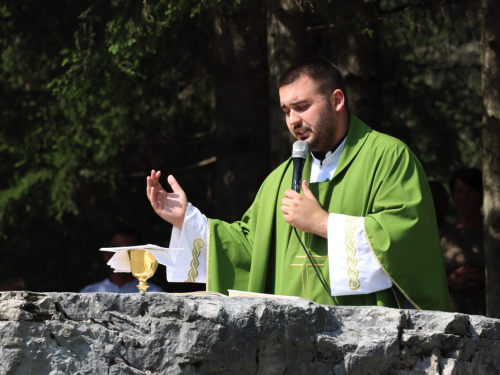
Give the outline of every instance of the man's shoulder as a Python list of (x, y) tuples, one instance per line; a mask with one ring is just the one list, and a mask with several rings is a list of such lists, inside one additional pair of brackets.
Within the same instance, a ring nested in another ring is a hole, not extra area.
[(355, 160), (355, 162), (350, 164), (350, 168), (356, 166), (374, 165), (379, 173), (389, 172), (394, 167), (407, 167), (416, 166), (420, 170), (421, 166), (417, 157), (405, 143), (394, 136), (371, 129), (361, 121), (357, 119), (350, 124), (356, 126), (353, 130), (352, 138), (347, 140), (345, 151), (348, 162)]
[(417, 158), (408, 146), (402, 141), (390, 135), (373, 130), (371, 130), (369, 135), (366, 140), (366, 141), (361, 150), (360, 155), (362, 158), (366, 158), (372, 162), (376, 160), (405, 160), (409, 161), (411, 160), (415, 161)]
[(397, 150), (406, 151), (410, 149), (404, 142), (397, 138), (388, 134), (380, 132), (373, 130), (371, 130), (370, 134), (367, 140), (370, 145), (381, 149), (382, 150)]
[(352, 147), (357, 148), (362, 143), (361, 151), (366, 155), (370, 155), (370, 157), (376, 157), (377, 154), (386, 155), (389, 153), (394, 154), (394, 153), (399, 154), (411, 151), (409, 147), (404, 142), (397, 138), (386, 133), (383, 133), (372, 129), (356, 116), (352, 115), (351, 120), (351, 130), (348, 132), (353, 133), (350, 140), (348, 134), (348, 141), (345, 147)]

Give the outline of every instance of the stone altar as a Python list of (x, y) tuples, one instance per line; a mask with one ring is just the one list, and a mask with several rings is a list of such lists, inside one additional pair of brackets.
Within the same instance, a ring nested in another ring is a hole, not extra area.
[(127, 294), (97, 293), (93, 294), (59, 293), (6, 292), (0, 294), (0, 375), (135, 374), (408, 374), (500, 374), (500, 320), (460, 314), (372, 307), (331, 307), (303, 300), (297, 301), (241, 297), (174, 295), (165, 293)]

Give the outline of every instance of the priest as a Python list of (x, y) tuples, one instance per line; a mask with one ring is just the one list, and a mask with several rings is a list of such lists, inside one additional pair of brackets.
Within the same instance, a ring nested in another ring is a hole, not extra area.
[(174, 253), (176, 268), (167, 269), (167, 280), (175, 282), (205, 282), (208, 290), (227, 293), (228, 289), (303, 297), (322, 304), (367, 305), (449, 311), (450, 304), (431, 192), (423, 168), (411, 150), (399, 140), (373, 130), (349, 112), (343, 79), (337, 67), (328, 60), (310, 59), (290, 67), (278, 81), (280, 101), (288, 129), (295, 138), (307, 142), (310, 152), (306, 160), (300, 193), (290, 189), (293, 171), (291, 158), (274, 170), (263, 183), (253, 203), (240, 221), (233, 223), (207, 218), (189, 202), (184, 192), (173, 176), (168, 176), (168, 182), (173, 192), (169, 194), (159, 182), (161, 172), (153, 170), (147, 178), (147, 195), (155, 212), (174, 226), (170, 246), (185, 249)]

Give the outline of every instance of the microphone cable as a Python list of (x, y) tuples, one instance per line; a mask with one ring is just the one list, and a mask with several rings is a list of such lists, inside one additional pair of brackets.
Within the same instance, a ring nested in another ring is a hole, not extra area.
[(320, 276), (316, 266), (311, 256), (302, 241), (295, 227), (293, 227), (293, 229), (299, 241), (309, 260), (312, 265), (317, 276), (323, 287), (328, 294), (334, 305), (338, 307), (337, 303), (331, 294), (331, 291)]

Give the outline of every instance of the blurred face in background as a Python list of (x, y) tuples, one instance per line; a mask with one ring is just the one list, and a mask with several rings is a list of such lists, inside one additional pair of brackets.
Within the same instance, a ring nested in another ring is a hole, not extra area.
[(483, 201), (481, 192), (470, 186), (463, 181), (459, 178), (455, 181), (454, 188), (452, 193), (452, 197), (456, 205), (458, 212), (463, 213), (463, 214), (477, 212), (481, 210), (482, 205)]
[[(137, 238), (134, 236), (118, 234), (114, 234), (110, 241), (109, 247), (123, 247), (140, 245), (138, 242)], [(106, 262), (108, 262), (115, 253), (111, 252), (106, 252), (106, 250), (103, 254)]]

